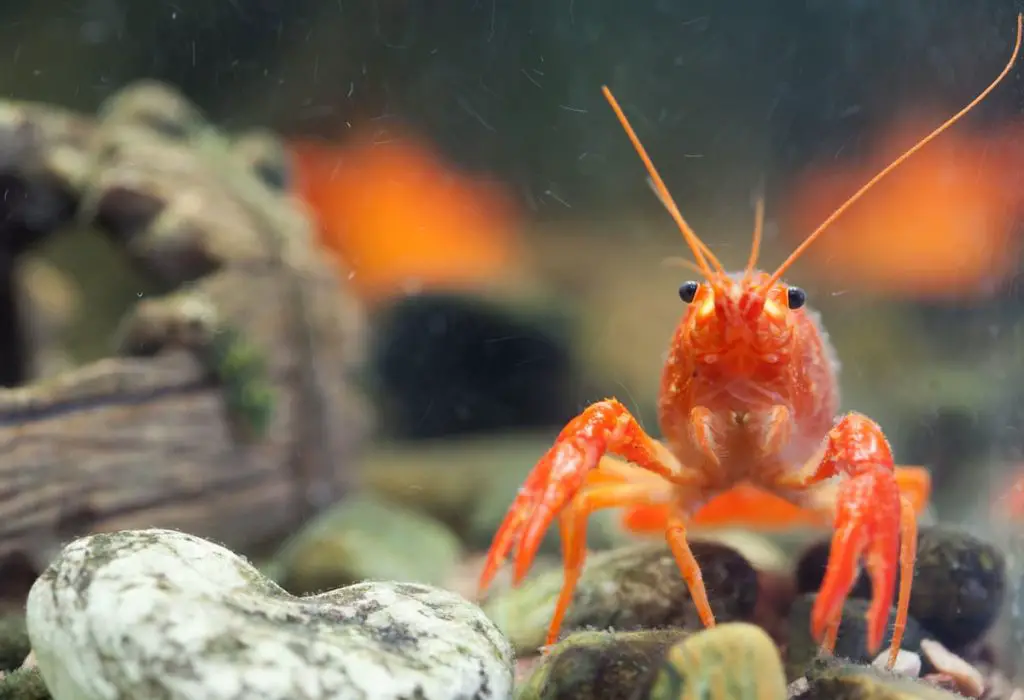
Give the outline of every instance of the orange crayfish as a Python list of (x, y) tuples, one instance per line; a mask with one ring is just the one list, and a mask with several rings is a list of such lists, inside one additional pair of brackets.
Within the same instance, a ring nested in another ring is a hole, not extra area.
[[(1009, 72), (1020, 50), (1023, 16), (1018, 16), (1016, 40), (1011, 58), (998, 77), (970, 103), (876, 175), (840, 207), (771, 274), (756, 269), (764, 215), (763, 200), (757, 202), (752, 251), (744, 271), (730, 274), (687, 224), (623, 112), (607, 87), (601, 88), (649, 173), (655, 191), (682, 233), (705, 280), (685, 282), (678, 291), (687, 308), (673, 336), (662, 376), (657, 415), (665, 442), (651, 438), (621, 403), (612, 397), (589, 406), (562, 430), (555, 442), (530, 473), (494, 537), (479, 583), (483, 593), (508, 555), (514, 552), (514, 583), (523, 580), (548, 526), (559, 517), (565, 580), (548, 630), (547, 645), (555, 642), (585, 562), (587, 517), (596, 510), (617, 507), (638, 510), (662, 507), (664, 533), (704, 626), (715, 625), (699, 566), (687, 542), (687, 529), (701, 506), (735, 488), (756, 489), (799, 508), (816, 509), (835, 521), (830, 558), (811, 616), (811, 632), (827, 654), (834, 650), (842, 609), (863, 556), (872, 585), (872, 602), (867, 615), (867, 647), (872, 656), (879, 651), (894, 596), (897, 565), (901, 575), (889, 665), (894, 665), (905, 628), (916, 552), (917, 514), (914, 504), (927, 500), (931, 482), (924, 468), (896, 467), (888, 441), (877, 423), (855, 411), (838, 417), (838, 363), (817, 315), (807, 307), (805, 291), (781, 281), (782, 274), (845, 210), (898, 165), (960, 119), (990, 93)], [(838, 485), (827, 500), (815, 498), (835, 476)]]

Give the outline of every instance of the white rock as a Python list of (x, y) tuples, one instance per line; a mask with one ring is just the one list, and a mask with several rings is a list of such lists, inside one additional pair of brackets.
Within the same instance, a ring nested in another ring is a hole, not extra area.
[[(914, 677), (919, 677), (922, 667), (922, 660), (919, 654), (901, 648), (897, 653), (895, 664), (891, 670), (894, 672)], [(878, 669), (883, 670), (887, 669), (888, 660), (891, 652), (888, 647), (872, 661), (872, 666)]]
[(27, 626), (39, 669), (55, 700), (285, 700), (344, 699), (504, 700), (511, 695), (513, 658), (510, 645), (479, 608), (453, 593), (423, 585), (391, 582), (364, 583), (305, 598), (292, 597), (235, 554), (206, 540), (170, 530), (153, 529), (94, 535), (72, 542), (34, 584), (27, 602)]

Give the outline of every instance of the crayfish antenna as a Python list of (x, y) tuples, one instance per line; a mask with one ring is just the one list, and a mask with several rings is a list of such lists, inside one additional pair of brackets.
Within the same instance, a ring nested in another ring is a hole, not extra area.
[(763, 233), (765, 206), (764, 195), (758, 195), (755, 205), (755, 219), (752, 239), (752, 246), (750, 256), (744, 274), (744, 279), (748, 280), (751, 278), (756, 267)]
[[(671, 198), (666, 199), (666, 195), (659, 188), (656, 182), (649, 176), (645, 179), (649, 187), (664, 207), (671, 212), (673, 209), (678, 210), (674, 202)], [(715, 265), (719, 273), (725, 274), (725, 270), (707, 244), (695, 236), (700, 249), (708, 259), (711, 262)], [(694, 263), (688, 267), (700, 274), (705, 274), (704, 270), (698, 265)]]
[(692, 251), (703, 274), (709, 280), (726, 274), (724, 268), (708, 247), (691, 228), (682, 215), (648, 154), (617, 101), (607, 86), (602, 86), (602, 92), (612, 109), (648, 172), (651, 185), (661, 202), (675, 222)]
[(1008, 74), (1016, 61), (1020, 50), (1024, 28), (1024, 14), (1018, 14), (1016, 39), (1011, 57), (1001, 72), (988, 86), (963, 108), (910, 148), (879, 172), (833, 212), (823, 223), (808, 236), (778, 268), (764, 286), (766, 290), (778, 281), (784, 273), (813, 243), (828, 227), (882, 179), (931, 141), (957, 122), (990, 94)]

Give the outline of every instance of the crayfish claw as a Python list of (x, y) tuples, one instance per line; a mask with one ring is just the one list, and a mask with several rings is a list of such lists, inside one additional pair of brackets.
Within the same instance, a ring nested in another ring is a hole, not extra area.
[[(506, 559), (511, 555), (513, 559), (513, 585), (520, 583), (527, 574), (548, 529), (557, 517), (561, 519), (565, 578), (549, 633), (549, 642), (556, 639), (561, 620), (572, 599), (572, 594), (586, 555), (585, 537), (587, 516), (595, 510), (613, 507), (644, 506), (667, 499), (665, 491), (668, 482), (651, 476), (669, 478), (675, 475), (674, 469), (662, 459), (661, 447), (648, 436), (620, 402), (610, 399), (592, 404), (562, 430), (554, 444), (531, 471), (509, 509), (492, 542), (479, 581), (479, 595), (483, 594)], [(609, 468), (606, 478), (596, 478), (598, 467), (606, 453), (616, 454), (630, 462), (632, 467)], [(642, 469), (644, 477), (637, 476)]]
[(543, 469), (548, 476), (547, 483), (536, 491), (531, 513), (522, 526), (514, 564), (513, 583), (517, 585), (525, 578), (549, 527), (581, 488), (587, 473), (597, 466), (602, 452), (584, 438), (570, 438), (559, 442), (547, 453), (536, 469)]
[(581, 488), (588, 473), (595, 469), (608, 447), (609, 439), (624, 414), (631, 419), (623, 406), (614, 400), (593, 404), (563, 429), (553, 445), (531, 471), (510, 507), (493, 540), (479, 581), (479, 593), (483, 594), (506, 559), (513, 555), (513, 583), (518, 585), (526, 575), (549, 526)]
[(834, 531), (828, 566), (812, 612), (811, 631), (827, 653), (833, 652), (844, 603), (856, 578), (858, 561), (863, 558), (872, 586), (872, 599), (867, 615), (867, 652), (875, 656), (881, 647), (894, 597), (897, 565), (902, 575), (896, 622), (890, 652), (889, 667), (895, 662), (906, 621), (916, 548), (916, 511), (901, 495), (889, 446), (879, 426), (865, 416), (852, 412), (841, 419), (829, 434), (826, 452), (822, 460), (823, 470), (832, 471), (845, 477), (838, 489)]

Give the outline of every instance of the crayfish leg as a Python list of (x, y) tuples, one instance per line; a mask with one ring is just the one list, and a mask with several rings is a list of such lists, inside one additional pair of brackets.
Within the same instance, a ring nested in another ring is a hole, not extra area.
[(906, 626), (906, 622), (909, 612), (909, 606), (917, 549), (917, 537), (918, 533), (917, 514), (913, 504), (904, 496), (901, 500), (900, 523), (900, 584), (897, 602), (897, 613), (887, 666), (891, 669), (895, 665)]
[(919, 466), (896, 466), (894, 470), (895, 477), (900, 493), (907, 501), (916, 516), (920, 516), (925, 512), (929, 504), (931, 493), (931, 479), (930, 474), (926, 468)]
[(546, 644), (551, 645), (557, 642), (559, 631), (572, 601), (579, 578), (583, 570), (587, 551), (586, 546), (587, 520), (593, 512), (604, 509), (642, 503), (651, 503), (671, 497), (671, 489), (666, 483), (624, 483), (595, 486), (579, 492), (561, 514), (559, 520), (563, 560), (563, 583), (547, 633)]
[(707, 595), (700, 567), (693, 554), (687, 539), (687, 531), (685, 519), (676, 508), (670, 514), (665, 534), (666, 539), (683, 577), (686, 582), (693, 602), (700, 618), (705, 627), (714, 627), (716, 623)]

